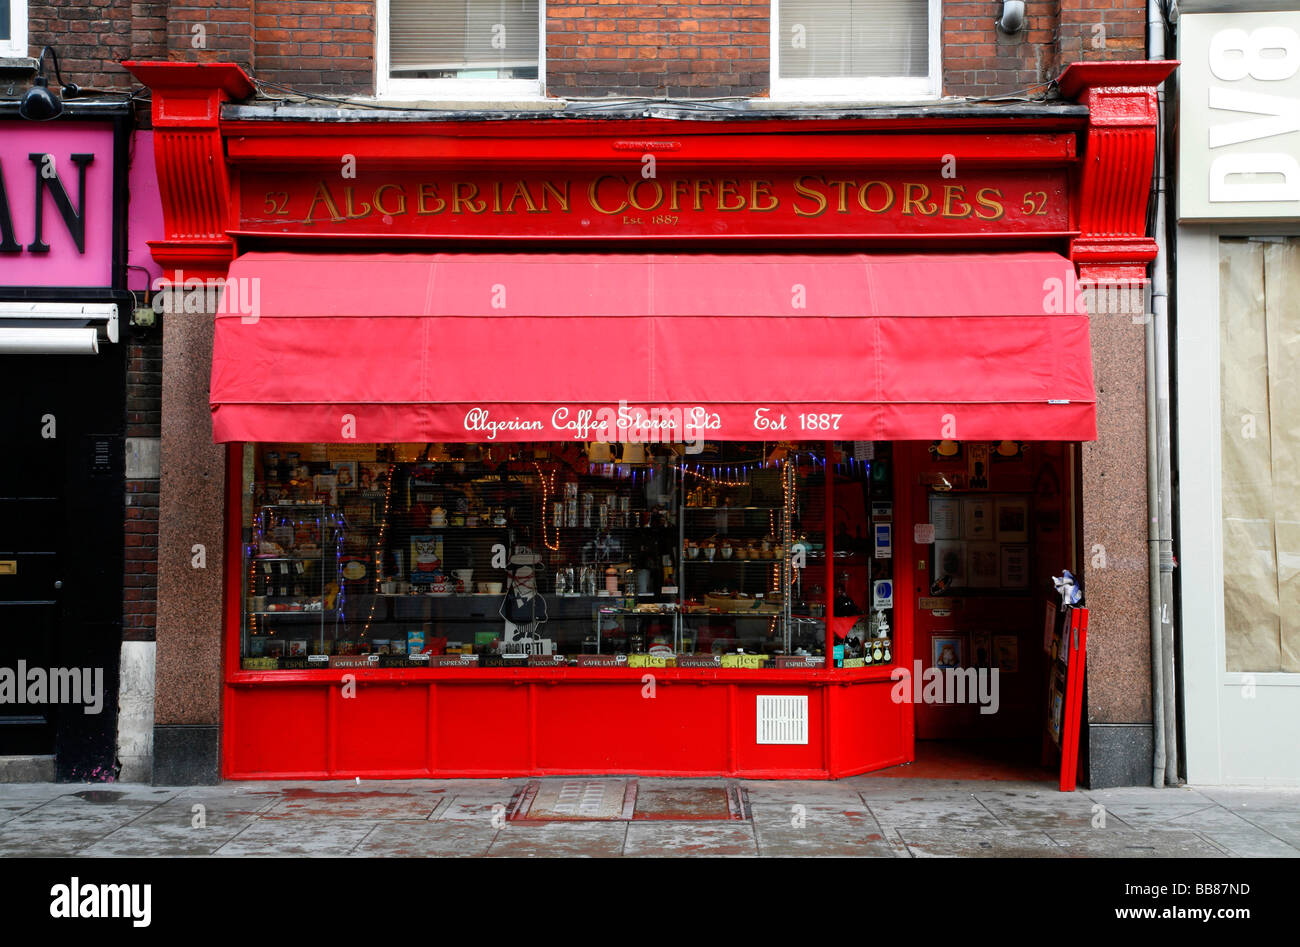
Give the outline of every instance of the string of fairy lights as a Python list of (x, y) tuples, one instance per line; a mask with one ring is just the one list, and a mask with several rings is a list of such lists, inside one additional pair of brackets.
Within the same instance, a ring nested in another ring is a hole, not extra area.
[(371, 627), (375, 611), (379, 600), (378, 596), (382, 574), (382, 563), (386, 534), (388, 529), (394, 476), (391, 465), (388, 472), (383, 508), (380, 519), (378, 534), (376, 545), (373, 590), (369, 612), (363, 629), (359, 637), (362, 639), (366, 638)]

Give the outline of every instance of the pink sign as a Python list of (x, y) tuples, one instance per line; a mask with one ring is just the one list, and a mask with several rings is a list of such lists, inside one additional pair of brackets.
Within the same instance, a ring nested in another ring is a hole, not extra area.
[(87, 122), (62, 123), (58, 125), (7, 121), (0, 137), (0, 286), (106, 287), (111, 285), (113, 217), (113, 133), (110, 128)]

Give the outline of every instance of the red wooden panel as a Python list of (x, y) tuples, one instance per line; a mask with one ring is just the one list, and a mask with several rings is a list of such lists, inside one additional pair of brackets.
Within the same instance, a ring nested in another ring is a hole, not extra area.
[(911, 760), (912, 754), (906, 718), (912, 714), (912, 706), (892, 700), (893, 682), (879, 682), (862, 685), (829, 688), (832, 724), (831, 732), (832, 754), (836, 766), (831, 776), (840, 777), (876, 770)]
[[(826, 771), (824, 688), (756, 685), (736, 685), (733, 707), (736, 770), (739, 775), (770, 775), (778, 771)], [(808, 743), (804, 745), (758, 745), (757, 740), (757, 697), (761, 695), (807, 695), (809, 707)]]
[(377, 686), (360, 683), (353, 698), (344, 698), (338, 686), (325, 689), (334, 704), (332, 738), (336, 775), (373, 775), (377, 772), (419, 774), (427, 773), (429, 687), (425, 686)]
[(440, 773), (495, 775), (517, 775), (530, 772), (529, 747), (530, 711), (527, 685), (440, 684), (434, 687), (436, 730), (435, 766)]
[(227, 689), (224, 724), (228, 732), (226, 773), (230, 778), (315, 777), (325, 775), (327, 767), (326, 740), (327, 688), (257, 686)]
[(649, 772), (686, 774), (721, 773), (726, 770), (726, 685), (704, 685), (658, 682), (651, 697), (640, 676), (621, 684), (574, 686), (536, 686), (537, 766), (541, 771), (631, 773)]

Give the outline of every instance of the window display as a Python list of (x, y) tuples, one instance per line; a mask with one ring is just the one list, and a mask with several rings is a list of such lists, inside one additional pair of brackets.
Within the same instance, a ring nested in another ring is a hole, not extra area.
[(892, 562), (878, 537), (892, 516), (888, 445), (826, 443), (718, 442), (687, 452), (682, 445), (578, 443), (488, 444), (254, 444), (244, 450), (243, 585), (240, 661), (243, 670), (297, 670), (332, 667), (567, 667), (826, 668), (828, 619), (832, 621), (835, 667), (891, 663)]

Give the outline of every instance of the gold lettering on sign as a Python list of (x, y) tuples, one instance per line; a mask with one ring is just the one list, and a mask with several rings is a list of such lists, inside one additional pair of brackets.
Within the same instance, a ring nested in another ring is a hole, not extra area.
[(627, 201), (623, 199), (618, 206), (612, 209), (607, 209), (600, 204), (598, 196), (600, 188), (602, 182), (608, 180), (621, 180), (626, 186), (626, 178), (606, 175), (597, 178), (589, 185), (588, 194), (589, 202), (594, 209), (603, 214), (610, 215), (619, 213), (627, 207)]
[(679, 201), (684, 196), (690, 185), (688, 180), (679, 178), (673, 180), (670, 187), (670, 198), (669, 209), (673, 211), (678, 211), (681, 209)]
[(848, 180), (827, 180), (828, 186), (835, 188), (837, 195), (837, 204), (836, 211), (839, 213), (848, 213), (847, 192), (849, 188), (856, 186), (856, 182)]
[(937, 204), (932, 201), (926, 204), (931, 192), (928, 185), (913, 183), (903, 183), (903, 200), (902, 213), (906, 215), (913, 215), (913, 208), (923, 216), (933, 216), (938, 210)]
[(553, 197), (563, 212), (569, 212), (569, 195), (570, 181), (563, 181), (562, 189), (551, 182), (542, 182), (541, 206), (544, 211), (550, 211), (551, 209), (548, 197)]
[(529, 213), (538, 213), (539, 209), (528, 189), (522, 180), (517, 182), (515, 187), (511, 195), (506, 204), (505, 209), (507, 213), (513, 213), (516, 201), (522, 198)]
[[(991, 212), (987, 214), (977, 210), (974, 216), (987, 220), (1001, 220), (1005, 213), (1005, 208), (997, 198), (1003, 197), (1000, 189), (993, 187), (985, 187), (976, 192), (976, 202)], [(990, 193), (993, 197), (985, 197)]]
[[(406, 213), (406, 197), (404, 189), (398, 185), (387, 183), (376, 188), (373, 200), (375, 209), (382, 215), (389, 216), (401, 215)], [(396, 209), (387, 209), (383, 203), (385, 191), (393, 190), (398, 194)]]
[(314, 224), (313, 216), (317, 203), (323, 203), (329, 215), (331, 220), (335, 222), (341, 222), (344, 218), (340, 213), (331, 195), (325, 182), (321, 181), (318, 185), (303, 222), (305, 224)]
[[(737, 179), (720, 179), (717, 197), (717, 210), (721, 212), (739, 211), (746, 209), (746, 202), (744, 196), (739, 193), (739, 184)], [(734, 206), (727, 203), (729, 197), (737, 199)]]
[(817, 205), (816, 210), (806, 210), (796, 205), (794, 211), (796, 215), (807, 217), (818, 217), (827, 210), (828, 203), (824, 195), (808, 186), (805, 182), (810, 181), (816, 181), (824, 183), (824, 179), (812, 176), (802, 176), (794, 181), (794, 189), (799, 195), (816, 201)]
[[(477, 214), (483, 214), (487, 207), (486, 201), (478, 199), (479, 191), (478, 185), (472, 182), (452, 182), (452, 213), (461, 213), (462, 205), (468, 208), (470, 212)], [(468, 193), (462, 194), (462, 188), (468, 189)]]
[(358, 212), (354, 210), (353, 202), (354, 198), (354, 189), (351, 185), (344, 188), (345, 194), (345, 203), (346, 217), (349, 219), (357, 219), (365, 217), (369, 215), (371, 211), (371, 207), (370, 203), (363, 201), (361, 202), (363, 209)]
[[(944, 189), (943, 216), (947, 218), (964, 219), (972, 215), (973, 208), (962, 199), (965, 195), (965, 187), (961, 185), (946, 185)], [(954, 205), (960, 205), (961, 210), (957, 210)]]
[[(870, 213), (884, 213), (893, 207), (895, 198), (894, 190), (886, 181), (868, 181), (858, 190), (858, 203), (862, 208)], [(873, 188), (878, 188), (882, 190), (883, 204), (877, 207), (871, 205), (871, 193)]]
[[(770, 193), (771, 182), (764, 179), (751, 179), (749, 204), (752, 211), (759, 212), (767, 212), (776, 210), (779, 205), (779, 200)], [(760, 199), (770, 199), (770, 203), (765, 205), (760, 203)]]
[[(656, 210), (662, 203), (664, 196), (662, 186), (654, 179), (638, 179), (630, 186), (628, 197), (633, 208), (642, 211)], [(643, 185), (649, 185), (653, 188), (654, 196), (651, 202), (645, 205), (638, 202), (638, 190)]]
[[(417, 207), (417, 215), (430, 215), (442, 212), (446, 206), (446, 202), (439, 197), (436, 184), (431, 182), (427, 182), (420, 185)], [(437, 203), (430, 208), (429, 204), (430, 200)]]

